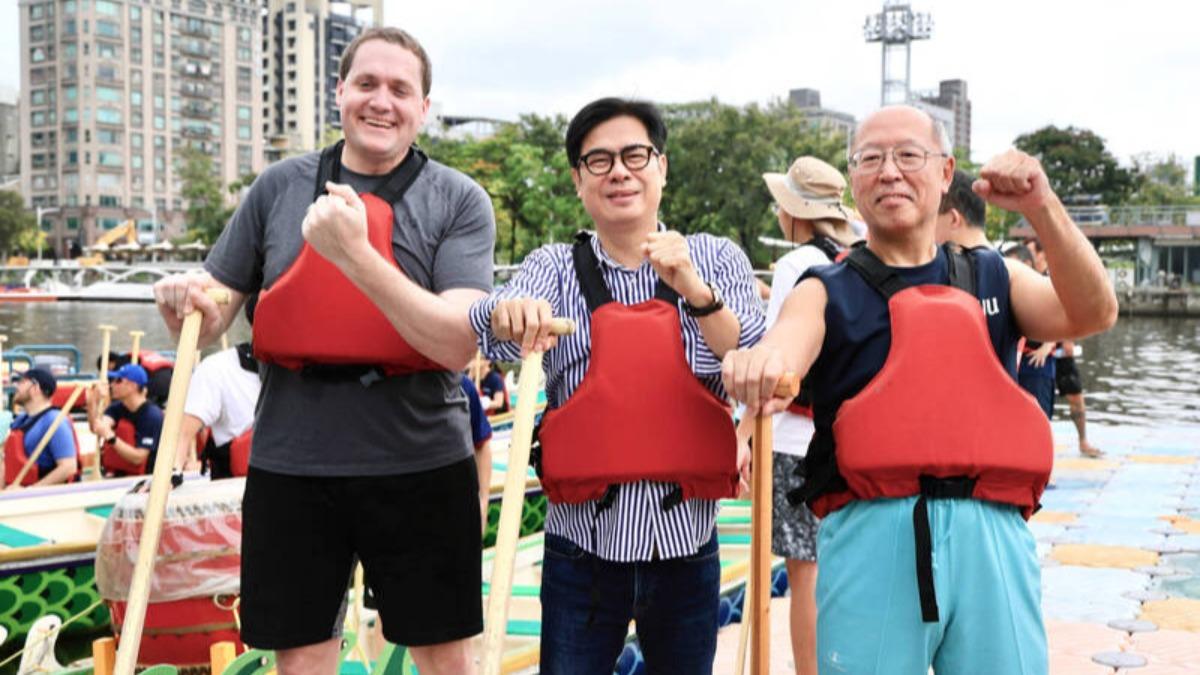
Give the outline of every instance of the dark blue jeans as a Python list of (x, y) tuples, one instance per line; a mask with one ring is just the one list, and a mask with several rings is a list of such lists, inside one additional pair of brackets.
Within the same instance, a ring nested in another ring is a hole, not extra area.
[(540, 669), (543, 675), (611, 675), (625, 640), (630, 620), (636, 620), (637, 635), (649, 673), (711, 674), (715, 654), (718, 623), (720, 564), (716, 534), (694, 555), (678, 559), (630, 563), (608, 562), (588, 553), (565, 538), (546, 533), (541, 591), (542, 621)]

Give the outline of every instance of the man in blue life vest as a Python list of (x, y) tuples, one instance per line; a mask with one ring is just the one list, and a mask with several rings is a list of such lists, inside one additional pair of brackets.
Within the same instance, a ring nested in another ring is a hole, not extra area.
[(22, 485), (12, 484), (28, 459), (40, 444), (59, 412), (58, 408), (52, 406), (50, 399), (57, 387), (56, 378), (45, 368), (34, 368), (13, 375), (15, 390), (12, 402), (24, 411), (14, 419), (4, 445), (3, 479), (0, 483), (10, 489), (33, 485), (39, 486), (65, 483), (74, 479), (78, 472), (77, 444), (74, 437), (69, 416), (62, 421), (38, 458), (36, 464), (22, 480)]
[[(667, 175), (667, 129), (658, 108), (646, 102), (604, 97), (583, 107), (567, 126), (566, 151), (575, 187), (596, 231), (580, 233), (573, 244), (548, 244), (529, 254), (511, 283), (471, 307), (470, 317), (488, 359), (515, 361), (523, 350), (551, 348), (545, 356), (547, 408), (540, 430), (540, 477), (549, 501), (542, 581), (541, 672), (545, 675), (596, 675), (612, 672), (633, 619), (649, 672), (711, 673), (716, 640), (720, 566), (715, 524), (718, 499), (738, 493), (739, 465), (733, 422), (720, 385), (720, 357), (728, 350), (755, 342), (765, 323), (748, 259), (732, 241), (706, 234), (682, 235), (659, 221), (658, 211)], [(577, 332), (556, 340), (546, 332), (552, 315), (577, 321)]]
[[(262, 380), (243, 504), (242, 639), (253, 646), (276, 650), (279, 675), (335, 673), (339, 659), (342, 608), (355, 559), (360, 560), (378, 603), (387, 640), (407, 646), (422, 675), (472, 673), (475, 668), (468, 639), (482, 631), (478, 481), (460, 372), (475, 354), (475, 337), (466, 318), (468, 306), (491, 290), (495, 222), (487, 193), (466, 176), (429, 158), (414, 143), (429, 110), (432, 75), (428, 55), (415, 37), (395, 27), (376, 27), (361, 32), (342, 54), (336, 93), (345, 142), (274, 164), (261, 173), (206, 259), (204, 273), (171, 278), (156, 285), (156, 300), (170, 331), (177, 333), (185, 314), (195, 308), (204, 314), (200, 339), (205, 345), (223, 333), (243, 306), (252, 308), (253, 345)], [(220, 308), (202, 292), (207, 286), (229, 289), (233, 302)]]
[(950, 186), (955, 163), (944, 129), (922, 110), (896, 105), (872, 114), (857, 127), (849, 160), (853, 195), (869, 229), (868, 245), (854, 249), (845, 261), (807, 273), (788, 298), (776, 324), (757, 347), (727, 354), (722, 370), (727, 389), (753, 411), (776, 412), (788, 404), (769, 396), (783, 372), (806, 374), (813, 382), (815, 435), (807, 457), (804, 488), (792, 493), (823, 517), (818, 538), (818, 655), (821, 671), (924, 675), (932, 665), (936, 673), (1047, 673), (1046, 635), (1040, 612), (1040, 576), (1033, 538), (1025, 524), (1049, 478), (1054, 447), (1047, 420), (1014, 378), (1016, 344), (1021, 334), (1046, 341), (1106, 331), (1116, 320), (1117, 301), (1094, 248), (1071, 221), (1036, 158), (1012, 149), (984, 166), (973, 189), (993, 205), (1023, 214), (1041, 238), (1056, 273), (1054, 283), (992, 251), (934, 244), (939, 201)]

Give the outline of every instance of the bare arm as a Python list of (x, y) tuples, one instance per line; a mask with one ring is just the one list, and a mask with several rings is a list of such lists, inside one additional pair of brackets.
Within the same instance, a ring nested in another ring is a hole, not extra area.
[(195, 443), (196, 435), (204, 425), (201, 419), (193, 415), (185, 413), (181, 422), (180, 431), (177, 442), (177, 454), (174, 466), (176, 470), (185, 469), (195, 463), (197, 457)]
[(730, 351), (725, 357), (722, 374), (726, 389), (733, 397), (747, 404), (746, 417), (754, 416), (761, 405), (764, 413), (770, 414), (785, 409), (789, 401), (772, 397), (780, 377), (789, 371), (803, 378), (819, 354), (825, 332), (824, 314), (828, 296), (823, 285), (818, 279), (810, 278), (800, 283), (789, 295), (782, 308), (775, 324), (755, 347)]
[(1023, 214), (1039, 237), (1052, 275), (1050, 281), (1015, 261), (1006, 261), (1010, 276), (1010, 298), (1017, 324), (1025, 336), (1042, 341), (1051, 341), (1085, 336), (1106, 330), (1116, 322), (1117, 300), (1098, 255), (1085, 236), (1071, 220), (1061, 202), (1050, 188), (1045, 172), (1035, 158), (1013, 148), (986, 164), (973, 188), (993, 205)]
[(37, 481), (33, 486), (38, 486), (53, 485), (65, 483), (77, 472), (77, 461), (74, 457), (65, 459), (58, 460), (54, 468), (48, 474)]

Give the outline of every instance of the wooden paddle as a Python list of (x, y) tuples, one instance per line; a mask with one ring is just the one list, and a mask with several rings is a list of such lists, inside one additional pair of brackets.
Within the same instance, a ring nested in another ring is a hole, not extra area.
[[(771, 585), (771, 563), (773, 451), (772, 433), (774, 428), (770, 417), (760, 413), (755, 417), (752, 447), (752, 475), (751, 566), (743, 607), (743, 632), (748, 621), (751, 634), (750, 657), (752, 675), (766, 675), (770, 669), (770, 630), (769, 609)], [(781, 378), (774, 391), (774, 398), (792, 399), (799, 393), (799, 379), (791, 372)]]
[[(526, 480), (543, 355), (541, 351), (533, 351), (524, 358), (519, 376), (518, 397), (510, 444), (495, 550), (484, 631), (482, 662), (483, 675), (500, 675), (515, 557), (523, 505)], [(575, 332), (575, 323), (569, 319), (552, 319), (551, 334), (566, 335)]]
[[(177, 349), (175, 366), (170, 386), (165, 413), (156, 456), (136, 563), (131, 582), (114, 671), (116, 675), (134, 675), (148, 602), (149, 584), (160, 539), (186, 396), (198, 352), (197, 347), (202, 318), (200, 311), (193, 311), (184, 318)], [(231, 298), (225, 289), (209, 289), (206, 294), (219, 304), (227, 304)]]
[(35, 466), (38, 459), (48, 445), (54, 434), (67, 416), (81, 393), (86, 390), (86, 386), (80, 385), (73, 390), (65, 404), (55, 417), (48, 429), (11, 483), (13, 485), (19, 485), (29, 471)]
[[(99, 377), (107, 383), (110, 350), (111, 346), (111, 333), (116, 330), (116, 325), (102, 324), (98, 326), (102, 336), (102, 344), (100, 370)], [(95, 445), (94, 464), (90, 476), (91, 480), (99, 480), (102, 476), (102, 454), (103, 440), (97, 432)], [(99, 412), (102, 414), (108, 403), (107, 395), (98, 401)]]
[[(7, 410), (7, 398), (2, 385), (7, 383), (6, 380), (0, 383), (0, 410)], [(7, 336), (0, 333), (0, 355), (2, 355), (4, 351), (4, 344), (7, 340)], [(8, 370), (7, 363), (0, 361), (0, 375), (8, 375)]]
[(144, 331), (135, 330), (130, 332), (132, 339), (132, 345), (130, 355), (130, 363), (138, 366), (140, 358), (140, 346), (141, 338), (145, 335)]

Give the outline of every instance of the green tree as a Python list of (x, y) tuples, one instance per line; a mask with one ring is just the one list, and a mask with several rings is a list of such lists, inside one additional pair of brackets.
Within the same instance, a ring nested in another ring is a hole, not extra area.
[(1138, 188), (1138, 177), (1135, 172), (1118, 166), (1116, 159), (1109, 153), (1102, 138), (1091, 131), (1070, 126), (1063, 129), (1053, 126), (1048, 126), (1031, 133), (1019, 136), (1014, 142), (1018, 148), (1039, 158), (1048, 176), (1052, 188), (1064, 200), (1083, 195), (1100, 195), (1102, 203), (1109, 205), (1123, 204)]
[(26, 210), (21, 196), (16, 192), (5, 190), (0, 190), (0, 252), (3, 252), (5, 258), (16, 249), (25, 249), (36, 248), (37, 238), (43, 235), (38, 231), (35, 217)]
[(214, 242), (223, 230), (232, 212), (225, 204), (220, 179), (214, 172), (211, 159), (207, 154), (192, 148), (186, 148), (180, 153), (178, 165), (182, 184), (182, 196), (187, 201), (186, 214), (189, 238), (210, 244)]
[(763, 107), (754, 104), (744, 107), (731, 106), (714, 100), (664, 107), (669, 133), (666, 150), (669, 161), (668, 186), (664, 191), (662, 218), (669, 227), (685, 232), (705, 232), (730, 238), (742, 247), (756, 266), (768, 264), (773, 255), (758, 240), (761, 235), (779, 237), (776, 218), (769, 209), (772, 199), (761, 178), (764, 172), (784, 172), (796, 157), (806, 155), (819, 157), (844, 172), (846, 167), (844, 134), (826, 132), (817, 127), (796, 107), (777, 101)]
[(496, 259), (513, 265), (539, 245), (553, 241), (564, 242), (588, 222), (574, 190), (561, 141), (565, 120), (526, 115), (519, 122), (501, 126), (494, 135), (482, 139), (466, 138), (424, 137), (421, 144), (433, 158), (470, 176), (486, 190), (492, 199), (497, 225)]
[(1148, 205), (1183, 205), (1200, 203), (1200, 197), (1193, 196), (1187, 180), (1187, 167), (1172, 153), (1166, 158), (1157, 158), (1150, 155), (1135, 156), (1134, 165), (1140, 179), (1138, 189), (1129, 200), (1129, 204)]

